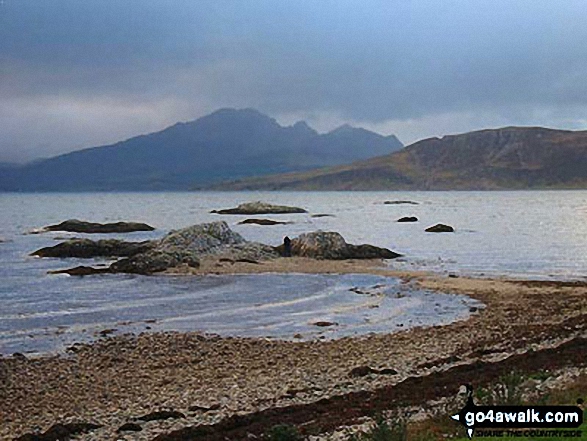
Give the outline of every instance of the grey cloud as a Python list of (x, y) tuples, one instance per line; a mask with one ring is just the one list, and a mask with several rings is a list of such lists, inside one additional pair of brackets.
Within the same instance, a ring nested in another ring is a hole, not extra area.
[[(457, 131), (463, 126), (478, 128), (493, 124), (538, 124), (583, 127), (582, 115), (587, 107), (587, 47), (582, 43), (587, 40), (587, 12), (582, 1), (549, 2), (532, 0), (428, 1), (286, 1), (282, 2), (264, 1), (140, 1), (6, 0), (0, 11), (0, 93), (0, 126), (7, 127), (0, 136), (0, 158), (18, 157), (17, 144), (28, 151), (21, 158), (51, 154), (162, 128), (176, 120), (190, 120), (222, 106), (255, 107), (276, 117), (294, 115), (318, 121), (357, 122), (375, 127), (404, 130), (406, 139), (429, 135), (438, 121), (438, 131)], [(462, 118), (452, 124), (448, 115)]]

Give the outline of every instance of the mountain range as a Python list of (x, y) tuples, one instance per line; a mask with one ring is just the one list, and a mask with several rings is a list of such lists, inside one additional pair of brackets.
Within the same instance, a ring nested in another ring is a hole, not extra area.
[(221, 109), (211, 114), (190, 122), (176, 124), (158, 132), (139, 136), (111, 145), (89, 148), (18, 166), (0, 166), (0, 191), (67, 191), (186, 190), (209, 185), (222, 181), (277, 173), (308, 170), (326, 166), (335, 166), (400, 150), (404, 146), (394, 135), (384, 136), (367, 130), (346, 125), (325, 134), (320, 134), (302, 121), (290, 126), (282, 126), (275, 120), (253, 109)]
[(422, 140), (393, 153), (345, 165), (298, 173), (292, 173), (248, 179), (218, 185), (213, 188), (224, 190), (255, 190), (259, 189), (280, 190), (467, 190), (587, 188), (587, 131), (575, 131), (557, 130), (538, 127), (507, 127), (498, 129), (491, 129)]

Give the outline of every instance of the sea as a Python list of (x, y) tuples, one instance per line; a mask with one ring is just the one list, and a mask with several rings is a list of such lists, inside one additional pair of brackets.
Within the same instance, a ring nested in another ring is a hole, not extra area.
[[(16, 352), (32, 354), (59, 352), (77, 342), (93, 341), (102, 335), (136, 334), (142, 332), (196, 331), (208, 334), (293, 340), (328, 339), (404, 330), (416, 326), (430, 326), (464, 319), (483, 305), (467, 296), (428, 292), (396, 278), (357, 274), (337, 275), (278, 274), (186, 276), (99, 275), (82, 277), (48, 274), (48, 271), (82, 265), (105, 265), (108, 261), (97, 259), (43, 259), (29, 256), (33, 251), (71, 237), (112, 238), (135, 240), (158, 239), (172, 230), (199, 223), (222, 220), (247, 239), (277, 245), (289, 237), (316, 230), (340, 232), (349, 243), (369, 243), (401, 253), (403, 257), (386, 262), (391, 269), (425, 271), (448, 275), (546, 280), (587, 280), (587, 191), (571, 191), (417, 192), (211, 192), (133, 193), (0, 193), (0, 354), (7, 355)], [(28, 234), (38, 228), (74, 218), (95, 222), (137, 221), (152, 224), (156, 231), (108, 235), (89, 235), (59, 232)], [(238, 223), (248, 216), (218, 215), (209, 211), (256, 200), (305, 208), (308, 214), (249, 216), (288, 221), (285, 225), (264, 226)], [(426, 233), (425, 228), (440, 223), (454, 226), (454, 233)], [(419, 222), (398, 224), (399, 217), (416, 216)], [(320, 321), (334, 323), (326, 328), (314, 325)], [(385, 201), (410, 201), (410, 204), (386, 204)]]

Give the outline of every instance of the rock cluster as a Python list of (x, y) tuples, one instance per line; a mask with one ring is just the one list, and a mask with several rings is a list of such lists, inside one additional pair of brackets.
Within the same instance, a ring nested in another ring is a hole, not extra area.
[[(315, 231), (317, 232), (305, 233), (291, 240), (291, 255), (296, 256), (320, 259), (330, 259), (334, 260), (351, 259), (374, 259), (378, 258), (391, 259), (402, 256), (388, 249), (366, 244), (358, 245), (348, 244), (340, 234), (336, 232)], [(285, 246), (281, 245), (275, 249), (283, 256)]]
[(305, 213), (307, 213), (307, 210), (297, 207), (275, 205), (259, 201), (243, 203), (234, 208), (217, 210), (212, 210), (211, 213), (222, 214), (239, 214), (248, 215), (271, 214)]
[(78, 239), (67, 241), (56, 246), (39, 250), (32, 254), (44, 257), (87, 257), (108, 256), (125, 257), (113, 263), (107, 268), (78, 267), (56, 272), (74, 275), (85, 275), (109, 272), (118, 273), (150, 274), (164, 271), (184, 265), (194, 268), (199, 268), (201, 256), (211, 255), (234, 261), (255, 261), (278, 257), (277, 252), (270, 246), (245, 240), (241, 235), (231, 230), (225, 221), (196, 225), (171, 232), (160, 240), (136, 243), (111, 240), (92, 241), (85, 239)]

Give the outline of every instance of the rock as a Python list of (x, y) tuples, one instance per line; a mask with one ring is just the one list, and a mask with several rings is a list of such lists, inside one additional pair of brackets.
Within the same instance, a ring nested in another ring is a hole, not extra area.
[(207, 412), (216, 410), (220, 409), (220, 404), (214, 404), (210, 406), (191, 405), (188, 409), (191, 412)]
[(430, 227), (425, 230), (427, 232), (441, 233), (444, 232), (454, 232), (454, 228), (448, 225), (442, 224), (437, 224), (435, 225)]
[(323, 321), (319, 321), (312, 324), (315, 326), (321, 327), (325, 327), (336, 326), (339, 324), (335, 322)]
[(154, 247), (155, 243), (151, 241), (137, 242), (128, 242), (114, 239), (110, 239), (94, 241), (89, 239), (81, 239), (77, 238), (66, 241), (54, 246), (40, 249), (30, 255), (41, 257), (74, 258), (116, 257), (127, 257), (146, 252)]
[(288, 222), (276, 221), (268, 219), (258, 219), (252, 218), (254, 219), (247, 219), (240, 222), (238, 223), (241, 224), (248, 224), (267, 225), (284, 225), (290, 223)]
[(81, 423), (56, 424), (52, 426), (45, 432), (41, 434), (37, 433), (29, 433), (16, 438), (15, 441), (65, 441), (76, 435), (84, 434), (102, 427), (99, 425), (91, 423)]
[(152, 421), (172, 419), (182, 419), (186, 417), (183, 413), (176, 411), (157, 411), (145, 415), (138, 418), (138, 420), (147, 422)]
[(16, 359), (23, 360), (27, 360), (26, 356), (23, 354), (19, 352), (16, 352), (12, 354), (12, 357)]
[[(402, 255), (386, 249), (367, 244), (361, 245), (354, 245), (348, 244), (340, 234), (336, 232), (330, 232), (316, 231), (318, 232), (305, 233), (291, 240), (291, 255), (296, 256), (324, 259), (340, 260), (345, 259), (372, 259), (377, 258), (392, 259)], [(282, 256), (284, 252), (283, 244), (275, 248)]]
[(417, 205), (420, 203), (408, 200), (392, 200), (390, 201), (385, 201), (384, 204), (387, 205), (398, 205), (402, 204)]
[(112, 334), (117, 331), (117, 329), (111, 328), (107, 329), (105, 329), (99, 332), (99, 335), (102, 337), (107, 337), (107, 336)]
[(397, 222), (418, 222), (418, 219), (419, 218), (411, 216), (413, 217), (403, 217), (397, 220)]
[(48, 274), (67, 274), (73, 276), (85, 276), (89, 275), (102, 274), (111, 272), (109, 268), (95, 268), (87, 266), (77, 266), (77, 267), (61, 270), (56, 270), (48, 271)]
[(111, 233), (124, 233), (140, 231), (153, 231), (155, 228), (149, 225), (143, 223), (129, 222), (124, 222), (108, 223), (104, 224), (82, 221), (75, 219), (70, 219), (58, 224), (45, 227), (40, 232), (51, 231), (62, 231), (82, 233), (100, 233), (104, 234)]
[(350, 378), (351, 377), (362, 377), (370, 374), (373, 372), (372, 368), (366, 365), (356, 367), (352, 369), (349, 373)]
[(110, 267), (110, 271), (127, 273), (148, 274), (159, 272), (182, 265), (187, 265), (193, 268), (198, 268), (200, 256), (214, 255), (226, 261), (257, 263), (261, 260), (279, 257), (273, 247), (259, 243), (247, 241), (239, 234), (231, 230), (226, 222), (219, 221), (210, 223), (194, 225), (180, 230), (173, 231), (158, 242), (150, 250), (113, 263)]
[(141, 426), (139, 424), (133, 423), (125, 423), (117, 429), (118, 433), (126, 431), (138, 432), (143, 430)]
[(330, 214), (318, 213), (320, 214), (315, 214), (311, 215), (312, 218), (316, 218), (329, 217), (335, 217), (334, 215)]
[(395, 375), (399, 373), (396, 370), (391, 368), (377, 369), (372, 368), (366, 365), (362, 365), (352, 369), (349, 373), (349, 377), (362, 377), (370, 374), (383, 375)]
[(198, 268), (200, 265), (199, 259), (191, 252), (178, 249), (174, 251), (163, 251), (153, 250), (114, 262), (109, 268), (108, 271), (116, 273), (126, 273), (146, 275), (164, 271), (169, 269), (177, 267), (183, 264), (193, 268)]
[(269, 204), (261, 201), (251, 202), (243, 203), (234, 208), (218, 210), (212, 210), (211, 213), (222, 214), (241, 214), (246, 215), (269, 214), (305, 213), (308, 212), (304, 209), (297, 207), (286, 206)]

